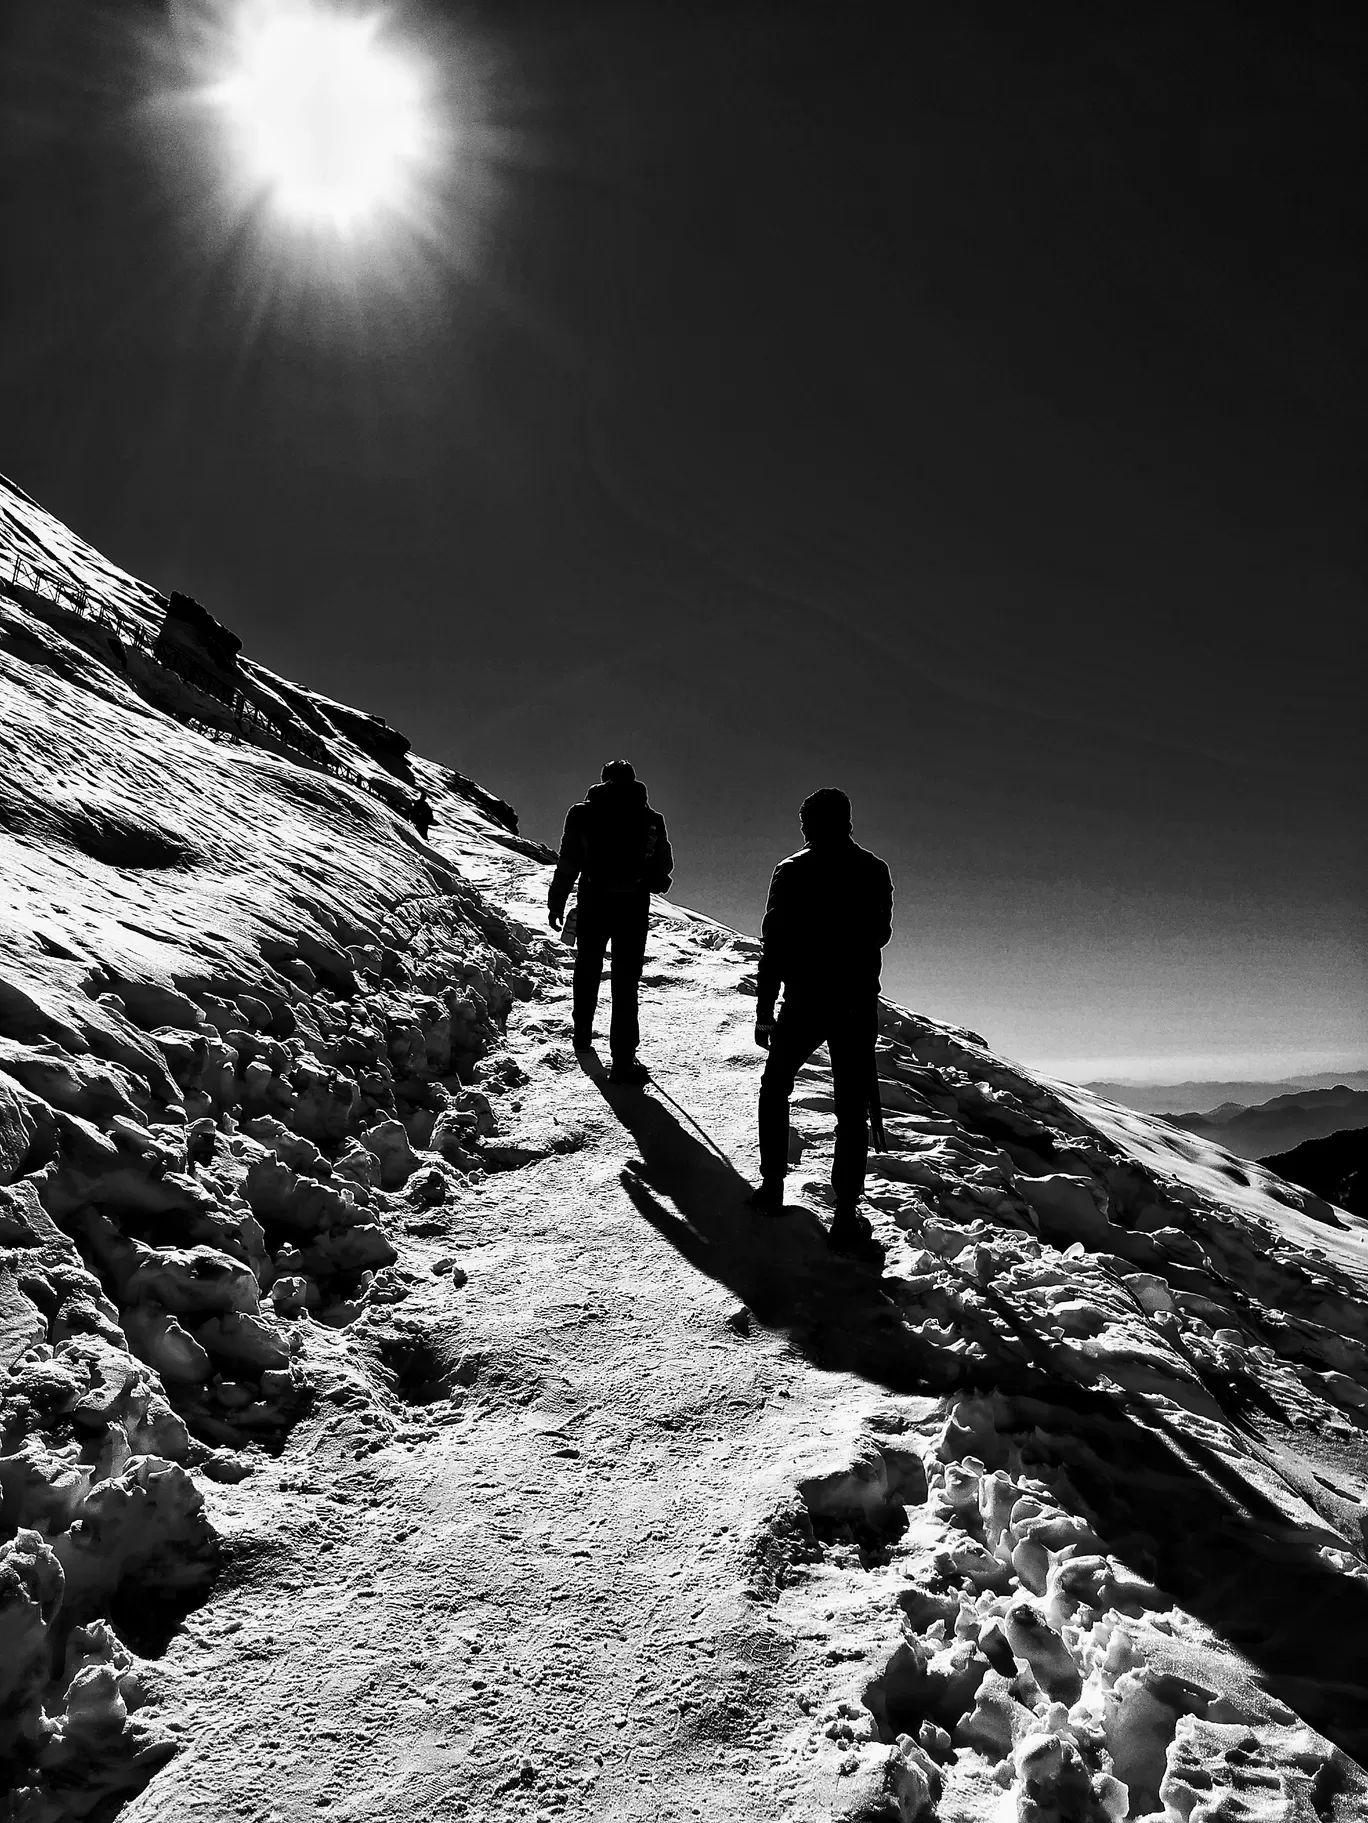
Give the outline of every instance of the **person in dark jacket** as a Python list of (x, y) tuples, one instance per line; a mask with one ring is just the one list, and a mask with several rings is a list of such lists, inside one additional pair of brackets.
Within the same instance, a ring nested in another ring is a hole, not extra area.
[(604, 766), (601, 781), (568, 811), (547, 905), (552, 928), (560, 928), (571, 889), (578, 883), (573, 1002), (574, 1042), (577, 1051), (589, 1048), (606, 950), (612, 951), (611, 1081), (641, 1084), (649, 1078), (636, 1056), (639, 1043), (638, 990), (644, 959), (651, 892), (665, 893), (671, 884), (673, 860), (664, 820), (648, 803), (647, 792), (629, 763), (618, 759)]
[[(763, 924), (755, 1037), (768, 1052), (759, 1099), (759, 1135), (762, 1181), (750, 1201), (764, 1213), (781, 1214), (788, 1153), (789, 1103), (798, 1071), (822, 1042), (829, 1046), (837, 1125), (832, 1179), (837, 1203), (829, 1243), (839, 1252), (857, 1245), (868, 1231), (856, 1213), (866, 1174), (869, 1110), (875, 1087), (875, 1048), (882, 949), (891, 937), (893, 888), (887, 864), (852, 841), (850, 801), (844, 792), (828, 787), (809, 796), (800, 808), (805, 847), (779, 864), (772, 878)], [(775, 1006), (782, 988), (783, 1000), (776, 1019)]]

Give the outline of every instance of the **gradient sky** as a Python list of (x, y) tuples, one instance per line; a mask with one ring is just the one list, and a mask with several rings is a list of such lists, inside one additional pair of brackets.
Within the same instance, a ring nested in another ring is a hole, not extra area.
[(818, 784), (842, 783), (856, 801), (857, 837), (890, 859), (899, 895), (885, 985), (920, 1010), (968, 1023), (1009, 1054), (1078, 1076), (1272, 1076), (1368, 1064), (1363, 793), (1365, 262), (1358, 194), (1368, 36), (1343, 8), (731, 4), (406, 6), (391, 30), (421, 52), (461, 133), (421, 228), (323, 258), (264, 218), (228, 219), (219, 157), (201, 116), (170, 98), (185, 86), (166, 6), (11, 0), (5, 17), (8, 292), (0, 466), (120, 564), (204, 600), (265, 663), (397, 723), (418, 746), (510, 798), (527, 832), (554, 842), (564, 809), (612, 754), (632, 757), (672, 828), (679, 900), (755, 929), (773, 860), (797, 845), (796, 803)]

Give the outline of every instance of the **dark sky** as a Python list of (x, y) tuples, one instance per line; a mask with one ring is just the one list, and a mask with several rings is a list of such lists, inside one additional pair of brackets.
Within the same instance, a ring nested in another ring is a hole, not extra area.
[(165, 100), (179, 85), (164, 7), (11, 0), (6, 15), (7, 312), (0, 467), (135, 574), (198, 595), (268, 664), (396, 722), (418, 746), (506, 795), (543, 840), (610, 755), (632, 757), (672, 827), (681, 900), (754, 929), (773, 860), (797, 845), (796, 803), (817, 784), (842, 783), (856, 800), (857, 836), (889, 858), (900, 893), (887, 984), (923, 1011), (968, 1022), (1014, 1055), (1080, 1074), (1271, 1075), (1368, 1063), (1363, 787), (1365, 260), (1360, 191), (1366, 34), (1342, 6), (860, 5), (406, 6), (390, 31), (419, 50), (461, 135), (420, 227), (323, 253), (269, 218), (228, 219), (216, 144), (200, 116)]

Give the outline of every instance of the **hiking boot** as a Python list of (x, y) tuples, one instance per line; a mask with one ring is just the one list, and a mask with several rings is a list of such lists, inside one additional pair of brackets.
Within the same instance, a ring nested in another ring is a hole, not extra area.
[(784, 1179), (766, 1179), (751, 1191), (747, 1199), (749, 1205), (758, 1213), (774, 1216), (782, 1215), (784, 1211)]
[(572, 1045), (575, 1051), (586, 1051), (593, 1048), (593, 1033), (591, 1028), (582, 1028), (576, 1027), (573, 1032)]
[(834, 1253), (848, 1257), (867, 1255), (873, 1252), (881, 1253), (869, 1221), (852, 1210), (838, 1208), (827, 1236), (828, 1248)]
[(636, 1059), (612, 1063), (608, 1078), (609, 1082), (621, 1085), (642, 1086), (650, 1081), (650, 1073), (646, 1066)]

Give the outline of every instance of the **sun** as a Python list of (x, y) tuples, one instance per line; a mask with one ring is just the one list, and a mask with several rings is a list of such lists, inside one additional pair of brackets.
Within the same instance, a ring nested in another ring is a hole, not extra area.
[(430, 137), (423, 72), (415, 59), (383, 41), (381, 14), (360, 15), (322, 0), (244, 0), (234, 11), (227, 42), (228, 68), (209, 96), (225, 117), (245, 178), (281, 215), (295, 221), (347, 233), (387, 213), (402, 213), (425, 163)]
[(503, 197), (504, 168), (520, 155), (520, 141), (493, 113), (499, 54), (467, 20), (449, 18), (433, 0), (161, 0), (166, 22), (145, 31), (146, 101), (138, 113), (140, 138), (175, 204), (185, 260), (213, 279), (212, 308), (235, 317), (245, 348), (275, 326), (357, 352), (429, 331), (449, 305), (453, 281), (481, 283), (485, 224)]

